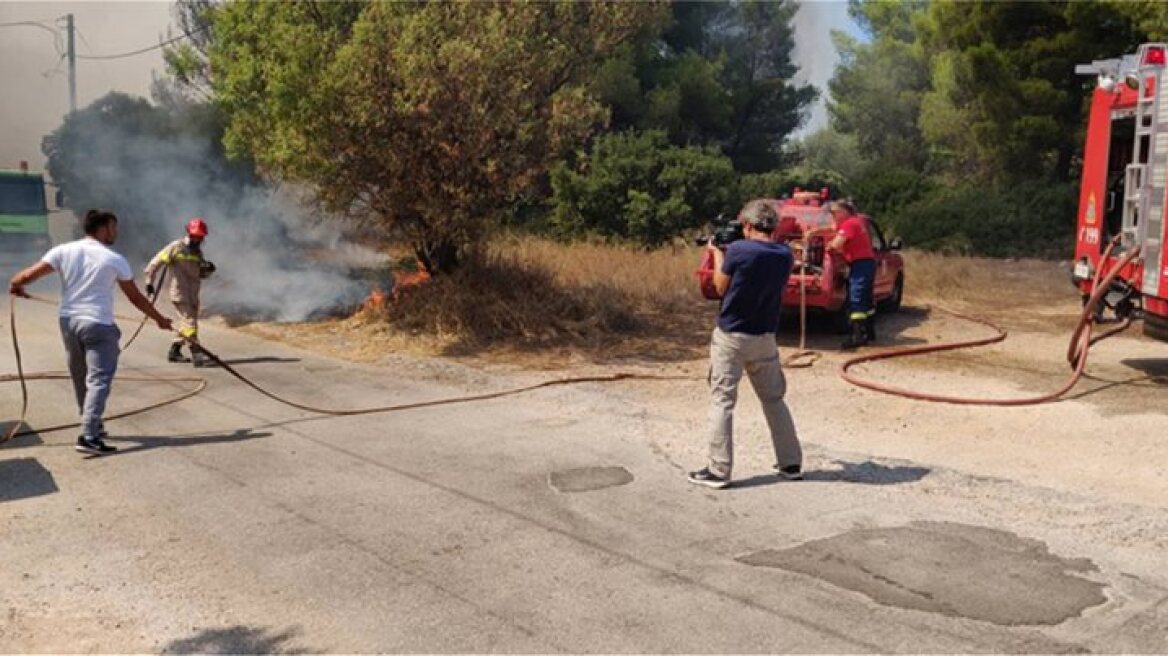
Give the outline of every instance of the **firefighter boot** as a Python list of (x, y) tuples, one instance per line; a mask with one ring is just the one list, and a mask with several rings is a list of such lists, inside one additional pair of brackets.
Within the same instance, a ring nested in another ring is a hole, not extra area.
[(852, 320), (850, 323), (850, 336), (841, 344), (841, 350), (853, 350), (868, 343), (868, 334), (865, 328), (865, 320)]
[(866, 342), (873, 342), (877, 341), (876, 324), (876, 315), (871, 315), (865, 320)]
[(172, 343), (167, 358), (170, 363), (183, 363), (191, 361), (184, 356), (181, 350), (182, 344), (180, 343)]
[(191, 348), (192, 356), (191, 361), (194, 367), (199, 368), (207, 366), (211, 360), (207, 357), (205, 352), (199, 346), (192, 345)]

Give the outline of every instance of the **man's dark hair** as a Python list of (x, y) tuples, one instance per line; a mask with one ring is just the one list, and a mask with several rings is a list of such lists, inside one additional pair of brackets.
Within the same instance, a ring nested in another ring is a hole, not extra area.
[(98, 230), (112, 222), (116, 223), (118, 219), (113, 213), (106, 211), (95, 209), (90, 209), (86, 214), (83, 220), (83, 227), (84, 231), (87, 236), (93, 236)]

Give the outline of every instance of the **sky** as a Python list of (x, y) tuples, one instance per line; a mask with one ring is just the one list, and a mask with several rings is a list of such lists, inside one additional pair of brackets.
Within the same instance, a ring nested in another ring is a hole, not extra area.
[[(171, 2), (152, 0), (133, 2), (112, 2), (101, 0), (66, 2), (0, 0), (0, 23), (38, 21), (62, 35), (59, 40), (42, 28), (26, 26), (0, 26), (0, 159), (0, 168), (15, 168), (21, 160), (28, 161), (33, 169), (43, 169), (45, 159), (39, 148), (42, 136), (57, 128), (68, 109), (67, 65), (60, 55), (64, 52), (63, 16), (72, 12), (77, 30), (76, 51), (79, 57), (113, 55), (153, 46), (165, 39), (172, 24)], [(832, 28), (855, 32), (856, 28), (847, 16), (845, 0), (805, 0), (795, 19), (796, 37), (795, 55), (804, 79), (824, 90), (837, 60), (829, 36)], [(148, 97), (152, 77), (164, 69), (160, 49), (138, 55), (114, 60), (76, 60), (77, 104), (80, 109), (112, 90)], [(826, 114), (821, 96), (801, 133), (808, 133), (825, 124)]]
[(832, 30), (840, 30), (859, 38), (863, 38), (860, 28), (847, 14), (847, 2), (843, 0), (804, 0), (793, 22), (796, 42), (793, 57), (800, 67), (800, 81), (809, 82), (820, 89), (820, 96), (810, 113), (809, 119), (798, 134), (805, 135), (827, 125), (827, 114), (825, 100), (827, 93), (827, 83), (833, 73), (838, 60), (830, 35)]
[[(26, 26), (0, 26), (0, 143), (0, 168), (15, 168), (21, 160), (28, 161), (32, 169), (43, 169), (45, 159), (40, 150), (41, 138), (58, 127), (68, 110), (67, 64), (59, 54), (64, 52), (64, 16), (72, 12), (78, 35), (74, 43), (78, 56), (114, 55), (156, 45), (164, 38), (171, 21), (169, 2), (14, 2), (2, 0), (0, 4), (0, 23), (35, 21), (55, 29), (61, 36), (58, 42), (48, 30)], [(152, 72), (163, 68), (161, 51), (157, 49), (141, 55), (106, 61), (78, 59), (76, 66), (77, 106), (82, 108), (112, 90), (148, 97)]]

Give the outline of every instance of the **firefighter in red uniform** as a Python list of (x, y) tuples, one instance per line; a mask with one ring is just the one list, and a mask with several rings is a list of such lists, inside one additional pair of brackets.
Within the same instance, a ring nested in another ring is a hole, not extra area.
[(849, 268), (847, 303), (850, 328), (850, 334), (840, 347), (846, 350), (854, 349), (876, 339), (875, 325), (874, 287), (876, 268), (875, 256), (866, 220), (856, 214), (856, 207), (850, 201), (835, 201), (830, 208), (837, 235), (829, 244), (830, 249), (842, 255)]
[(153, 296), (156, 291), (153, 284), (155, 273), (164, 265), (169, 268), (170, 282), (170, 298), (179, 316), (178, 329), (180, 334), (192, 342), (190, 359), (185, 358), (180, 350), (185, 340), (177, 337), (171, 345), (168, 357), (169, 362), (192, 362), (195, 367), (204, 366), (208, 360), (197, 344), (201, 281), (215, 272), (215, 266), (203, 257), (202, 244), (208, 233), (207, 223), (201, 218), (195, 217), (186, 224), (186, 237), (172, 242), (159, 251), (145, 268), (147, 294)]

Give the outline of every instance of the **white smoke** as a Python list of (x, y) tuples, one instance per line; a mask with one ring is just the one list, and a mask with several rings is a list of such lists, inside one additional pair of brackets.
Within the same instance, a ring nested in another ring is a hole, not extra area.
[(833, 75), (839, 59), (832, 42), (831, 31), (838, 30), (857, 35), (858, 27), (847, 13), (848, 3), (844, 0), (804, 0), (793, 20), (795, 43), (792, 56), (799, 69), (796, 80), (801, 83), (811, 83), (821, 94), (812, 107), (808, 119), (800, 131), (801, 135), (808, 135), (826, 126), (828, 121), (826, 102), (829, 93), (827, 84)]
[[(277, 191), (228, 170), (210, 142), (189, 136), (163, 139), (105, 127), (81, 136), (88, 162), (86, 184), (120, 217), (117, 250), (125, 254), (139, 272), (160, 247), (183, 236), (186, 222), (195, 216), (206, 219), (210, 231), (203, 248), (205, 257), (216, 264), (217, 272), (203, 286), (202, 303), (205, 310), (256, 320), (299, 321), (354, 306), (368, 293), (368, 284), (354, 277), (354, 270), (388, 265), (388, 257), (346, 241), (341, 225), (311, 211), (298, 195), (285, 189)], [(74, 207), (80, 215), (88, 208)]]

